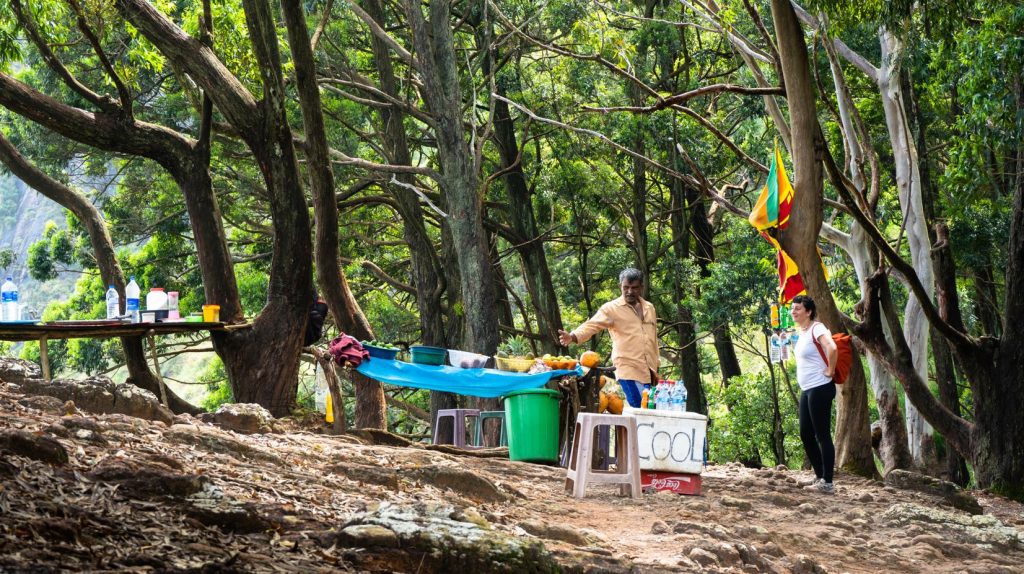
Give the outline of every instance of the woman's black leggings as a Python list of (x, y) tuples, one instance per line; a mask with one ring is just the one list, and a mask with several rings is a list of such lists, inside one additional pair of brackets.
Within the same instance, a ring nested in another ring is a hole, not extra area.
[(831, 416), (832, 404), (836, 395), (836, 386), (834, 382), (829, 383), (801, 392), (799, 404), (799, 413), (800, 435), (806, 454), (817, 477), (822, 478), (827, 482), (832, 483), (835, 458), (835, 450), (831, 434)]

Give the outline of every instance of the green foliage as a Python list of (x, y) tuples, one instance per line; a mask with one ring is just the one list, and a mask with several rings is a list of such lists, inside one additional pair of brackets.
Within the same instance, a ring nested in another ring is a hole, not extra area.
[(16, 260), (16, 254), (12, 250), (8, 249), (0, 249), (0, 269), (6, 269), (10, 267)]
[(27, 264), (32, 277), (39, 281), (45, 281), (57, 278), (59, 272), (76, 263), (76, 250), (75, 245), (76, 239), (70, 230), (59, 228), (55, 222), (49, 220), (44, 227), (42, 239), (34, 243), (29, 247)]
[[(756, 461), (771, 466), (784, 463), (795, 467), (802, 459), (802, 447), (799, 437), (798, 411), (784, 387), (785, 383), (780, 372), (776, 369), (777, 400), (782, 419), (782, 429), (784, 434), (785, 460), (778, 458), (773, 450), (773, 399), (776, 395), (768, 370), (764, 368), (758, 371), (730, 379), (728, 387), (712, 386), (707, 388), (711, 423), (708, 430), (710, 460), (721, 462), (740, 460), (745, 461)], [(795, 371), (790, 371), (790, 381), (795, 380)]]
[(20, 44), (18, 40), (18, 26), (12, 14), (0, 13), (0, 72), (9, 72), (11, 63), (21, 61), (22, 57), (22, 52)]
[(209, 390), (207, 397), (203, 400), (201, 406), (209, 412), (214, 412), (223, 404), (234, 403), (234, 398), (230, 383), (227, 378), (222, 361), (218, 358), (214, 358), (207, 366), (206, 370), (199, 377), (197, 382), (206, 384)]
[(233, 403), (234, 399), (230, 384), (226, 381), (218, 382), (202, 402), (201, 406), (208, 412), (216, 412), (221, 405)]

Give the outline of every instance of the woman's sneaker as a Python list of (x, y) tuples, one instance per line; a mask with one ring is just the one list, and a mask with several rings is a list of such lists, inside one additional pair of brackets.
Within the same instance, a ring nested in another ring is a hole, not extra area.
[(807, 489), (811, 489), (816, 488), (818, 483), (823, 482), (823, 478), (815, 477), (816, 478), (802, 480), (797, 482), (797, 486), (802, 487)]
[(819, 492), (825, 494), (834, 494), (834, 484), (830, 482), (825, 482), (822, 478), (822, 480), (815, 484), (814, 486), (810, 487), (815, 489)]

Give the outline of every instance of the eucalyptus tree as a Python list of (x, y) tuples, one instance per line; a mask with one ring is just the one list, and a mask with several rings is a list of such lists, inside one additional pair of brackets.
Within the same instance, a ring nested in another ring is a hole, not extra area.
[[(901, 256), (865, 210), (863, 197), (846, 177), (823, 144), (818, 148), (830, 179), (853, 216), (886, 261), (871, 275), (860, 309), (863, 322), (852, 326), (855, 333), (872, 352), (878, 355), (903, 386), (908, 398), (953, 448), (965, 456), (974, 466), (977, 483), (1017, 498), (1024, 497), (1024, 424), (1017, 415), (1024, 404), (1023, 373), (1020, 368), (1024, 355), (1018, 342), (1024, 328), (1024, 305), (1020, 296), (1024, 280), (1024, 186), (1020, 177), (1013, 178), (1008, 190), (1012, 198), (1007, 253), (1002, 324), (1006, 330), (999, 337), (970, 335), (964, 323), (955, 291), (943, 293), (937, 305), (929, 294), (929, 287), (912, 264)], [(970, 384), (973, 401), (973, 422), (956, 415), (934, 396), (922, 376), (895, 307), (889, 282), (889, 266), (903, 276), (929, 323), (947, 339)], [(812, 125), (813, 93), (789, 93), (790, 106), (798, 99), (808, 129), (798, 138), (794, 129), (794, 146), (813, 146), (815, 141), (823, 143), (821, 130)], [(793, 43), (780, 42), (783, 61), (794, 65), (786, 71), (787, 89), (794, 75), (805, 81), (808, 75), (806, 61), (799, 63), (806, 50)], [(1014, 10), (998, 9), (982, 12), (984, 25), (997, 36), (1014, 33)], [(999, 118), (1018, 116), (1024, 104), (1018, 91), (1008, 88), (996, 107)], [(784, 2), (773, 2), (776, 24), (786, 23), (786, 34), (802, 35), (792, 6)], [(1019, 79), (1023, 52), (1013, 49), (998, 63), (991, 61), (1012, 82)], [(1019, 162), (1019, 144), (1007, 146), (998, 144), (990, 148), (1011, 162)], [(814, 169), (814, 157), (804, 157), (804, 168)], [(1008, 129), (1020, 141), (1020, 125)], [(780, 39), (787, 36), (779, 29)]]

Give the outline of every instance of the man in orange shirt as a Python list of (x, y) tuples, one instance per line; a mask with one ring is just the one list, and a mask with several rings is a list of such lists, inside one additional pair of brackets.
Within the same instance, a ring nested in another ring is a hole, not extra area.
[(644, 286), (643, 273), (635, 268), (626, 268), (620, 274), (619, 279), (622, 296), (603, 305), (594, 316), (570, 333), (559, 329), (559, 341), (564, 346), (583, 343), (602, 330), (607, 329), (612, 339), (612, 362), (616, 371), (616, 376), (630, 406), (636, 408), (640, 407), (643, 386), (657, 382), (657, 371), (659, 364), (659, 353), (656, 314), (653, 304), (640, 297)]

